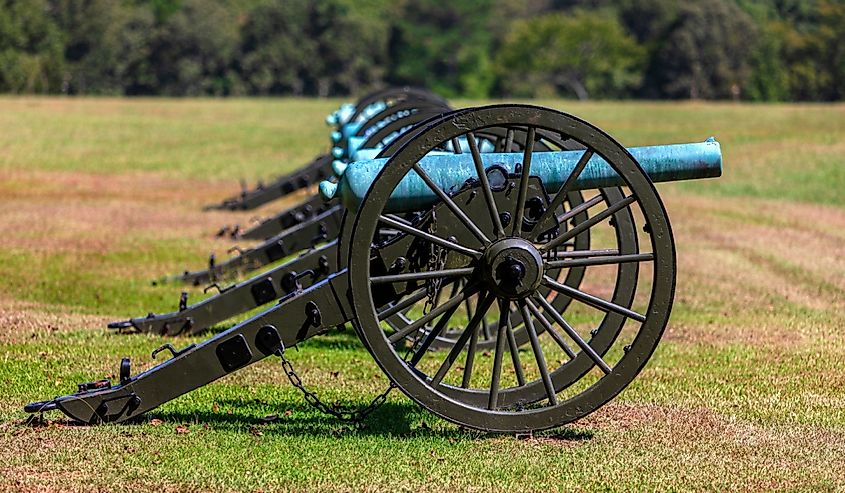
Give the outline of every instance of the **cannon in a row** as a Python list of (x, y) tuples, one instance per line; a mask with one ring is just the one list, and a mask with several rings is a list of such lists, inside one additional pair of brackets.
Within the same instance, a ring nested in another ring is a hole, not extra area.
[[(215, 254), (208, 257), (207, 268), (196, 271), (184, 271), (181, 275), (165, 278), (164, 282), (174, 280), (196, 285), (217, 283), (258, 269), (303, 250), (337, 237), (339, 210), (324, 202), (316, 194), (244, 231), (238, 226), (224, 226), (217, 235), (223, 236), (228, 232), (231, 237), (238, 239), (260, 239), (263, 243), (247, 249), (231, 247), (228, 253), (237, 252), (235, 256), (220, 262)], [(346, 105), (329, 117), (340, 123), (333, 139), (335, 146), (329, 154), (316, 157), (315, 161), (324, 162), (319, 178), (331, 177), (339, 163), (354, 156), (355, 151), (361, 147), (377, 153), (408, 129), (432, 116), (450, 111), (441, 98), (426, 91), (409, 88), (395, 88), (378, 92), (362, 99), (357, 106)], [(235, 208), (250, 208), (282, 197), (291, 192), (316, 183), (310, 180), (299, 180), (297, 186), (291, 185), (290, 176), (309, 173), (310, 165), (279, 179), (274, 186), (263, 186), (244, 195)], [(227, 199), (222, 205), (231, 204), (234, 199)]]
[[(323, 212), (285, 230), (228, 262), (205, 271), (189, 273), (193, 281), (215, 280), (214, 276), (228, 272), (224, 267), (255, 270), (299, 251), (301, 255), (273, 268), (263, 271), (249, 279), (223, 288), (217, 288), (219, 292), (199, 302), (189, 305), (185, 291), (180, 298), (178, 311), (160, 314), (150, 312), (145, 316), (112, 323), (109, 328), (134, 330), (168, 336), (198, 333), (235, 316), (273, 302), (282, 296), (311, 285), (337, 271), (336, 252), (344, 209), (334, 199), (317, 197), (326, 204)], [(338, 144), (344, 146), (343, 154), (350, 158), (373, 156), (382, 160), (391, 155), (414, 135), (408, 121), (418, 120), (405, 115), (393, 119), (407, 111), (409, 106), (398, 104), (388, 113), (376, 112), (391, 121), (371, 125), (370, 136), (379, 129), (393, 130), (381, 136), (344, 142), (338, 138)], [(478, 152), (522, 151), (527, 137), (525, 130), (490, 127), (476, 133)], [(533, 146), (537, 150), (568, 149), (577, 147), (570, 141), (541, 130)], [(492, 346), (492, 335), (499, 321), (484, 319), (482, 347)], [(444, 146), (452, 152), (469, 152), (469, 143), (465, 137), (457, 137)], [(564, 205), (574, 208), (584, 201), (579, 191), (571, 191), (565, 194)], [(581, 276), (581, 269), (571, 269), (562, 282), (577, 289)], [(589, 232), (585, 232), (572, 241), (574, 250), (589, 249)], [(466, 301), (460, 311), (469, 318), (474, 313), (478, 300), (473, 297)], [(333, 162), (333, 170), (339, 180), (347, 167), (346, 161), (339, 159)], [(353, 126), (341, 126), (342, 131), (351, 132), (363, 125), (357, 124)], [(438, 346), (451, 343), (449, 337), (439, 337)], [(524, 332), (518, 327), (516, 332), (518, 340), (524, 340)], [(576, 215), (572, 221), (581, 221), (584, 215)], [(434, 151), (430, 155), (444, 154), (444, 151)], [(400, 126), (392, 124), (401, 119)], [(322, 186), (333, 186), (330, 181)], [(425, 208), (412, 212), (422, 213)], [(567, 299), (561, 296), (560, 303)]]
[[(396, 113), (397, 109), (406, 106), (412, 108), (420, 104), (448, 108), (446, 101), (427, 90), (413, 87), (390, 87), (369, 93), (354, 104), (345, 104), (327, 117), (326, 123), (337, 128), (332, 140), (336, 145), (350, 137), (359, 138), (369, 134), (372, 126), (384, 121)], [(207, 205), (205, 210), (251, 210), (315, 184), (331, 175), (331, 164), (337, 154), (333, 151), (326, 154), (318, 155), (309, 163), (288, 174), (280, 176), (268, 183), (260, 182), (252, 191), (244, 188), (239, 195), (225, 199), (221, 203)]]
[[(121, 365), (120, 382), (101, 381), (82, 385), (77, 393), (26, 406), (29, 413), (56, 409), (83, 423), (123, 422), (228, 374), (344, 324), (349, 322), (392, 384), (429, 411), (460, 425), (491, 431), (533, 431), (559, 426), (591, 413), (623, 390), (644, 367), (657, 345), (669, 319), (675, 287), (675, 248), (667, 213), (652, 180), (690, 179), (718, 176), (721, 171), (720, 145), (712, 140), (689, 147), (660, 146), (633, 153), (593, 125), (565, 113), (528, 105), (498, 105), (451, 112), (420, 127), (387, 161), (352, 162), (332, 194), (343, 198), (345, 212), (337, 248), (337, 270), (325, 279), (281, 298), (275, 306), (197, 345), (173, 352), (172, 358), (136, 376), (127, 361)], [(476, 135), (494, 127), (526, 134), (523, 152), (481, 153)], [(563, 149), (535, 150), (543, 135), (553, 135), (581, 146), (572, 154)], [(559, 280), (574, 268), (597, 273), (586, 286), (570, 287)], [(485, 318), (498, 318), (491, 349), (479, 350)], [(448, 351), (429, 351), (438, 336), (451, 331), (457, 336)], [(459, 305), (474, 295), (479, 301), (471, 318), (456, 316)], [(573, 249), (572, 240), (589, 231), (596, 244), (585, 250)], [(562, 197), (574, 189), (584, 193), (585, 202), (569, 208)], [(551, 292), (570, 299), (562, 310), (552, 303)], [(528, 339), (520, 345), (512, 329), (520, 322)], [(647, 170), (636, 159), (648, 155)], [(386, 322), (401, 313), (400, 324)], [(467, 152), (453, 142), (466, 141)]]

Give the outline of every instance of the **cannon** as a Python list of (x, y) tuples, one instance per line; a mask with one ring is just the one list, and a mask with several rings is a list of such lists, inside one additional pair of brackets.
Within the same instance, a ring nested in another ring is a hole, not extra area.
[[(722, 168), (720, 145), (713, 139), (690, 146), (661, 146), (629, 151), (600, 129), (572, 115), (531, 105), (495, 105), (455, 111), (429, 121), (386, 160), (351, 162), (335, 188), (324, 184), (324, 193), (342, 201), (344, 212), (337, 247), (337, 270), (315, 284), (282, 297), (276, 305), (204, 341), (177, 351), (170, 344), (171, 359), (134, 376), (128, 359), (121, 362), (118, 383), (103, 380), (80, 385), (77, 393), (26, 405), (26, 412), (61, 411), (75, 421), (90, 424), (126, 421), (219, 378), (273, 355), (285, 359), (286, 349), (349, 322), (391, 384), (428, 411), (462, 426), (493, 432), (528, 432), (561, 426), (595, 411), (623, 390), (647, 364), (669, 320), (675, 288), (675, 247), (669, 220), (653, 181), (718, 177)], [(481, 153), (476, 135), (495, 127), (526, 134), (523, 152)], [(577, 143), (580, 149), (534, 149), (544, 134)], [(492, 349), (479, 351), (484, 317), (497, 318)], [(559, 281), (571, 269), (585, 269), (591, 283), (575, 288)], [(457, 334), (448, 351), (430, 351), (438, 336), (451, 331)], [(458, 307), (472, 295), (479, 299), (472, 317), (456, 316)], [(589, 231), (594, 244), (585, 250), (572, 249), (571, 241)], [(583, 192), (586, 201), (576, 206), (566, 206), (566, 193), (576, 190)], [(562, 309), (556, 307), (551, 292), (570, 299)], [(521, 323), (526, 341), (516, 341), (513, 328)], [(385, 323), (401, 313), (400, 324)]]
[[(334, 158), (329, 153), (315, 157), (311, 162), (291, 173), (277, 178), (268, 184), (260, 183), (252, 190), (243, 189), (239, 195), (225, 199), (220, 203), (207, 205), (204, 210), (250, 210), (317, 183), (331, 175), (331, 164)], [(443, 107), (448, 106), (444, 99), (426, 90), (410, 87), (392, 87), (372, 92), (360, 99), (356, 104), (346, 104), (327, 117), (327, 124), (337, 125), (339, 130), (355, 134), (358, 129), (368, 129), (366, 123), (383, 111), (397, 104), (404, 104), (410, 102), (424, 103), (426, 102)]]
[[(275, 301), (280, 297), (309, 286), (335, 272), (338, 267), (336, 250), (343, 208), (325, 194), (316, 196), (326, 208), (319, 214), (304, 220), (297, 226), (289, 229), (228, 262), (227, 266), (260, 267), (302, 250), (301, 255), (244, 281), (222, 288), (215, 283), (208, 288), (217, 288), (219, 292), (197, 303), (188, 305), (188, 292), (181, 293), (177, 312), (159, 314), (150, 312), (145, 316), (109, 323), (108, 328), (158, 334), (164, 336), (196, 334), (235, 316)], [(476, 133), (479, 152), (503, 151), (507, 148), (514, 151), (523, 150), (527, 136), (526, 132), (491, 126)], [(350, 157), (365, 156), (390, 156), (414, 134), (413, 129), (396, 130), (394, 137), (387, 142), (379, 139), (363, 140), (348, 145), (345, 151)], [(540, 151), (552, 148), (569, 149), (575, 147), (573, 143), (541, 131), (533, 146)], [(483, 337), (479, 344), (483, 349), (493, 345), (493, 336), (498, 320), (482, 321)], [(189, 273), (195, 283), (204, 280), (215, 280), (213, 276), (220, 272), (218, 266), (205, 271)], [(571, 287), (578, 288), (582, 269), (570, 269), (562, 282)], [(464, 136), (452, 140), (445, 147), (462, 153), (470, 148)], [(564, 203), (572, 208), (584, 202), (579, 191), (567, 192)], [(579, 235), (573, 242), (573, 249), (585, 250), (589, 249), (589, 232)], [(471, 318), (478, 300), (472, 297), (464, 302), (460, 312)], [(343, 160), (333, 162), (333, 170), (339, 179), (348, 167)], [(455, 340), (444, 334), (438, 337), (434, 347), (446, 347)], [(525, 335), (518, 322), (515, 333), (517, 341), (524, 341)], [(392, 323), (399, 323), (398, 315), (387, 320)], [(327, 181), (322, 188), (335, 185)], [(575, 220), (582, 221), (581, 215), (576, 215)], [(563, 304), (567, 298), (562, 297), (558, 301)], [(382, 147), (372, 148), (366, 145), (378, 145)], [(439, 118), (439, 113), (428, 120)], [(436, 150), (433, 155), (444, 152)], [(413, 122), (417, 119), (405, 117)]]
[[(444, 103), (418, 98), (411, 100), (393, 100), (389, 107), (382, 101), (367, 106), (361, 114), (366, 121), (342, 124), (332, 134), (333, 147), (329, 156), (322, 156), (329, 167), (325, 175), (330, 177), (340, 165), (350, 160), (356, 159), (356, 152), (365, 148), (371, 153), (377, 153), (388, 143), (412, 127), (428, 118), (452, 110)], [(262, 221), (255, 226), (244, 231), (238, 227), (221, 229), (219, 237), (230, 231), (230, 237), (251, 240), (267, 240), (287, 229), (302, 223), (329, 208), (315, 195), (303, 202)], [(373, 113), (372, 108), (383, 108), (381, 112)]]
[[(164, 279), (163, 281), (175, 280), (195, 285), (212, 283), (257, 269), (337, 236), (339, 216), (338, 209), (322, 203), (318, 197), (312, 197), (242, 233), (239, 226), (222, 228), (218, 235), (222, 235), (231, 230), (234, 238), (263, 239), (262, 243), (245, 251), (235, 246), (228, 253), (237, 252), (237, 255), (223, 262), (218, 262), (214, 253), (209, 257), (206, 270), (186, 271), (179, 275)], [(352, 156), (360, 146), (377, 152), (414, 125), (426, 119), (450, 111), (434, 96), (430, 96), (437, 101), (433, 103), (421, 96), (409, 97), (407, 88), (390, 92), (393, 99), (387, 102), (381, 101), (365, 106), (363, 115), (373, 114), (370, 120), (345, 124), (340, 128), (351, 133), (350, 139), (357, 139), (350, 145), (344, 138), (337, 140), (333, 153), (343, 158)], [(276, 186), (272, 195), (263, 188), (260, 192), (262, 200), (280, 197)], [(336, 166), (339, 161), (331, 156), (319, 157)], [(324, 177), (330, 176), (332, 172), (330, 167)], [(367, 102), (373, 98), (364, 98)]]

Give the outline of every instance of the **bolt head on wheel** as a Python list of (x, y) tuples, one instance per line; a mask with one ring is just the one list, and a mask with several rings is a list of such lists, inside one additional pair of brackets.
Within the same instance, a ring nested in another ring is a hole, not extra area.
[(521, 238), (507, 238), (491, 244), (484, 252), (481, 261), (482, 277), (486, 286), (499, 297), (510, 299), (518, 299), (523, 298), (534, 292), (539, 288), (544, 271), (543, 260), (538, 250), (532, 243)]

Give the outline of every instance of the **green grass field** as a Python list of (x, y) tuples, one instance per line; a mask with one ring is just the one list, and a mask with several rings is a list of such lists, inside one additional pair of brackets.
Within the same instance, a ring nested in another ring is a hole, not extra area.
[[(700, 141), (714, 134), (724, 146), (725, 172), (721, 179), (659, 186), (672, 220), (678, 251), (678, 287), (672, 320), (657, 353), (634, 383), (608, 406), (571, 425), (527, 438), (466, 431), (433, 416), (397, 392), (359, 429), (312, 411), (286, 379), (277, 360), (267, 360), (160, 407), (140, 423), (89, 428), (70, 425), (56, 413), (45, 426), (24, 423), (23, 404), (72, 391), (77, 383), (115, 374), (121, 356), (132, 356), (136, 371), (152, 365), (149, 352), (162, 342), (153, 336), (106, 333), (105, 322), (175, 309), (182, 286), (149, 284), (155, 277), (202, 267), (209, 251), (222, 256), (230, 244), (213, 236), (222, 224), (247, 223), (255, 213), (200, 213), (200, 207), (238, 192), (238, 179), (267, 179), (303, 164), (329, 145), (323, 119), (340, 101), (282, 100), (0, 99), (0, 385), (0, 489), (7, 491), (382, 491), (803, 490), (842, 491), (845, 484), (845, 105), (746, 105), (690, 103), (582, 103), (546, 100), (539, 103), (574, 113), (602, 127), (626, 145)], [(331, 401), (362, 405), (386, 386), (386, 380), (350, 329), (306, 342), (290, 356), (308, 384)], [(266, 216), (282, 207), (277, 202), (257, 212)], [(177, 346), (203, 339), (174, 340)]]

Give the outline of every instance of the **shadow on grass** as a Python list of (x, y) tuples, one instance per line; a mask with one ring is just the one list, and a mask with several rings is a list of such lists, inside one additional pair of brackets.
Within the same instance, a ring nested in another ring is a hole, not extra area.
[[(169, 423), (190, 423), (221, 431), (241, 431), (245, 433), (254, 433), (322, 437), (385, 437), (408, 438), (429, 437), (443, 439), (462, 439), (483, 440), (508, 435), (497, 433), (487, 433), (460, 427), (443, 427), (443, 420), (411, 402), (385, 403), (360, 424), (344, 422), (332, 416), (323, 414), (303, 402), (287, 406), (282, 414), (270, 418), (249, 412), (259, 408), (267, 410), (268, 404), (258, 400), (246, 400), (231, 399), (218, 401), (221, 408), (235, 408), (231, 413), (223, 411), (197, 411), (193, 412), (169, 411), (150, 414), (147, 418), (157, 418)], [(558, 440), (568, 442), (583, 442), (592, 439), (595, 434), (590, 430), (565, 427), (537, 433), (532, 437), (547, 440)]]

